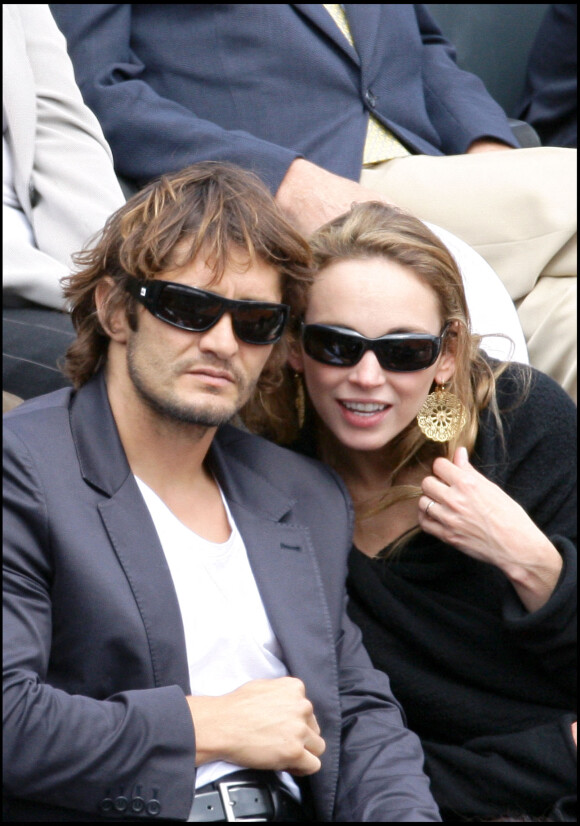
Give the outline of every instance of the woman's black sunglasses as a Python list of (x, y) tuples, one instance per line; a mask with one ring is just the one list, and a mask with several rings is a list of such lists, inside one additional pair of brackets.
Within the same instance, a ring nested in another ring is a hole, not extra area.
[(172, 282), (160, 280), (145, 280), (129, 279), (124, 287), (157, 318), (176, 327), (193, 332), (203, 332), (215, 325), (226, 312), (230, 314), (235, 334), (243, 342), (256, 345), (267, 345), (276, 343), (281, 337), (288, 319), (289, 305), (248, 300), (233, 300), (208, 291)]
[(343, 367), (352, 367), (359, 362), (367, 350), (372, 350), (383, 369), (395, 372), (412, 372), (426, 369), (434, 364), (441, 350), (442, 342), (450, 326), (448, 322), (439, 336), (416, 333), (389, 334), (375, 339), (370, 339), (354, 331), (337, 326), (314, 324), (302, 324), (302, 341), (305, 352), (313, 359), (324, 364)]

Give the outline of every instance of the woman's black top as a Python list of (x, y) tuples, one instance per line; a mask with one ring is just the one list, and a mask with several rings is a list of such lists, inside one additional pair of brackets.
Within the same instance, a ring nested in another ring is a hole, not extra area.
[(403, 706), (409, 727), (421, 736), (434, 795), (446, 820), (525, 813), (560, 820), (576, 820), (576, 750), (570, 729), (576, 713), (576, 408), (565, 392), (551, 379), (534, 370), (529, 396), (510, 412), (518, 392), (511, 367), (498, 381), (498, 397), (504, 429), (505, 448), (489, 410), (483, 412), (472, 464), (516, 500), (559, 550), (565, 563), (557, 586), (547, 605), (529, 614), (506, 577), (495, 566), (478, 561), (421, 531), (393, 560), (372, 559), (355, 549), (351, 552), (348, 583), (350, 615), (362, 630), (364, 642), (375, 666), (388, 673), (394, 693)]

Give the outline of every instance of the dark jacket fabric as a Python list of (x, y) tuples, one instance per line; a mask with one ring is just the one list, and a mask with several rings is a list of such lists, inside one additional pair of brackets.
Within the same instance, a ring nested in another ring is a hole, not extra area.
[(544, 146), (577, 147), (577, 110), (578, 104), (577, 81), (577, 52), (578, 48), (577, 27), (577, 4), (549, 4), (530, 51), (524, 89), (521, 99), (515, 108), (514, 116), (530, 123), (538, 133)]
[[(576, 409), (568, 397), (551, 379), (535, 371), (533, 386), (526, 402), (504, 416), (505, 450), (490, 412), (484, 412), (472, 462), (477, 469), (509, 493), (520, 504), (561, 552), (565, 566), (551, 599), (537, 612), (528, 613), (503, 574), (495, 567), (476, 560), (422, 532), (392, 561), (372, 560), (354, 548), (349, 561), (350, 615), (362, 629), (364, 642), (376, 666), (389, 672), (394, 693), (405, 709), (410, 727), (421, 736), (434, 795), (446, 819), (457, 813), (472, 817), (489, 817), (507, 813), (551, 816), (558, 820), (576, 820), (576, 751), (570, 725), (576, 718), (576, 574)], [(509, 375), (500, 380), (499, 406), (512, 406), (512, 384)]]
[(113, 153), (118, 174), (142, 182), (201, 160), (230, 161), (255, 171), (275, 192), (292, 160), (300, 155), (328, 170), (354, 180), (359, 180), (369, 111), (390, 128), (415, 153), (438, 155), (463, 153), (475, 139), (489, 135), (516, 146), (505, 115), (478, 78), (457, 68), (454, 51), (423, 4), (345, 4), (356, 50), (350, 45), (322, 4), (54, 4), (49, 5), (65, 37), (84, 99), (97, 115)]
[[(6, 820), (107, 820), (103, 810), (111, 809), (115, 819), (187, 819), (193, 798), (195, 737), (185, 696), (190, 691), (184, 632), (173, 581), (151, 517), (127, 463), (100, 374), (76, 393), (68, 389), (30, 400), (4, 416), (4, 790), (7, 797)], [(372, 668), (358, 631), (345, 613), (346, 558), (350, 547), (352, 523), (349, 499), (340, 481), (326, 467), (227, 425), (215, 437), (208, 458), (242, 536), (264, 605), (291, 674), (303, 679), (327, 745), (320, 771), (305, 782), (321, 821), (439, 821), (424, 771), (419, 739), (406, 728), (385, 676)]]

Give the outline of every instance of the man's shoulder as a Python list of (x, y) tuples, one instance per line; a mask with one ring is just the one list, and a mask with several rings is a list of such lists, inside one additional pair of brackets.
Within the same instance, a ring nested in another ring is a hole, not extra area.
[(71, 397), (74, 392), (72, 388), (63, 388), (49, 393), (27, 399), (3, 415), (3, 426), (13, 430), (31, 427), (42, 427), (42, 423), (56, 416), (68, 416), (70, 405)]
[(70, 402), (73, 388), (65, 388), (53, 392), (26, 400), (3, 415), (3, 442), (5, 451), (10, 451), (9, 445), (13, 445), (13, 449), (19, 451), (18, 445), (25, 445), (27, 450), (32, 453), (39, 449), (44, 454), (49, 448), (53, 453), (58, 445), (71, 439), (71, 433), (69, 421)]

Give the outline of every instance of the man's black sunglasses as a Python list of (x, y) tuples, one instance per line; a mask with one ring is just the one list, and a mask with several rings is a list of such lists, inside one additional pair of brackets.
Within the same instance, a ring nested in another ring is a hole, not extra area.
[(313, 359), (324, 364), (343, 367), (352, 367), (359, 362), (367, 350), (372, 350), (383, 369), (395, 372), (412, 372), (426, 369), (435, 363), (441, 350), (442, 342), (450, 326), (448, 322), (439, 336), (416, 333), (389, 334), (375, 339), (371, 339), (344, 327), (316, 324), (302, 324), (302, 341), (305, 352)]
[(176, 327), (193, 332), (203, 332), (215, 325), (226, 312), (230, 314), (235, 334), (243, 342), (256, 345), (267, 345), (276, 343), (281, 337), (288, 319), (289, 305), (248, 300), (233, 300), (208, 291), (172, 282), (160, 280), (145, 280), (129, 279), (124, 287), (157, 318)]

